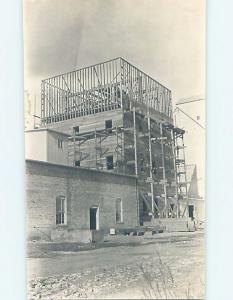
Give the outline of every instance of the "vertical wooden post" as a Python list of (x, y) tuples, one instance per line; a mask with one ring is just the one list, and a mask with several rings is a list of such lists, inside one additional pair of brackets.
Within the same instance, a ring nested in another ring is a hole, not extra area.
[(116, 125), (116, 164), (117, 174), (118, 172), (118, 158), (119, 160), (118, 151), (119, 147), (118, 132), (118, 128)]
[(188, 196), (187, 181), (187, 170), (186, 166), (185, 153), (184, 137), (182, 133), (182, 147), (183, 153), (184, 165), (184, 169), (185, 185), (185, 189), (186, 205), (186, 210), (188, 214)]
[(95, 129), (95, 147), (96, 161), (96, 169), (97, 167), (97, 159), (98, 161), (97, 152), (97, 140), (96, 127)]
[(151, 120), (148, 112), (147, 122), (148, 120), (148, 135), (149, 153), (149, 158), (150, 166), (149, 166), (151, 182), (150, 184), (151, 188), (151, 203), (152, 217), (154, 220), (154, 215), (155, 211), (154, 206), (154, 186), (153, 179), (152, 166), (153, 162), (152, 157), (152, 150), (151, 133)]
[(119, 59), (120, 67), (120, 97), (122, 112), (123, 110), (123, 90), (122, 92), (123, 84), (123, 65), (122, 65), (123, 63), (121, 58)]
[(171, 129), (171, 134), (172, 146), (172, 150), (174, 171), (175, 187), (176, 205), (177, 203), (176, 208), (176, 217), (179, 218), (180, 216), (180, 212), (179, 203), (178, 194), (177, 177), (176, 159), (175, 143), (175, 139), (173, 129)]
[(73, 146), (74, 155), (73, 166), (75, 166), (76, 156), (76, 133), (74, 127), (73, 129), (73, 144), (74, 148)]
[(135, 174), (137, 177), (138, 173), (138, 169), (137, 158), (137, 147), (136, 132), (136, 111), (134, 106), (133, 108), (133, 117), (134, 133), (134, 144), (135, 160)]
[(167, 219), (168, 217), (168, 213), (167, 196), (167, 190), (166, 186), (167, 184), (166, 179), (165, 164), (164, 155), (164, 151), (163, 138), (162, 140), (163, 134), (163, 126), (161, 122), (160, 124), (160, 131), (161, 143), (162, 165), (163, 174), (164, 188), (165, 207), (165, 214)]
[(45, 115), (44, 107), (45, 105), (44, 88), (44, 81), (42, 81), (41, 84), (41, 126), (43, 121), (44, 121)]

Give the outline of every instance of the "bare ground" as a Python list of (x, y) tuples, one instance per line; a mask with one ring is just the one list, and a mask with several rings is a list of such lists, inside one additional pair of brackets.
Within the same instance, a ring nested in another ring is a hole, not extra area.
[(204, 237), (203, 232), (188, 233), (170, 233), (159, 234), (152, 236), (117, 236), (107, 238), (105, 242), (95, 249), (75, 252), (57, 252), (43, 253), (35, 258), (32, 257), (28, 258), (27, 266), (28, 278), (28, 299), (74, 299), (87, 298), (91, 299), (95, 298), (102, 299), (124, 299), (128, 298), (143, 299), (172, 299), (176, 298), (183, 299), (204, 299)]

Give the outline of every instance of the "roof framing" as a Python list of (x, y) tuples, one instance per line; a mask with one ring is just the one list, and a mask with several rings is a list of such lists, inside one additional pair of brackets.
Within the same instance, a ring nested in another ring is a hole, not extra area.
[(152, 108), (167, 117), (172, 118), (171, 91), (161, 84), (122, 58), (117, 58), (108, 61), (49, 78), (42, 81), (41, 86), (41, 116), (42, 124), (52, 123), (87, 115), (94, 114), (100, 112), (112, 110), (124, 107), (125, 103), (129, 102), (133, 102), (137, 104), (143, 104), (150, 108)]

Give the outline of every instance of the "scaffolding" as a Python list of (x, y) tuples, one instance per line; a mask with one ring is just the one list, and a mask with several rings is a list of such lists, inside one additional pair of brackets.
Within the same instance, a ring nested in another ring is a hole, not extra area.
[[(133, 131), (131, 131), (134, 138), (134, 143), (125, 149), (134, 149), (134, 159), (129, 162), (135, 165), (135, 175), (137, 175), (141, 184), (140, 189), (139, 196), (147, 208), (153, 218), (160, 217), (178, 217), (180, 214), (178, 204), (178, 194), (180, 191), (177, 187), (177, 171), (176, 158), (177, 160), (175, 149), (176, 141), (174, 137), (178, 140), (178, 136), (174, 134), (176, 129), (171, 123), (159, 122), (150, 116), (150, 112), (146, 115), (142, 115), (134, 108), (132, 109), (133, 117)], [(140, 153), (141, 155), (140, 145), (144, 145), (144, 154), (148, 152), (148, 157), (143, 156), (145, 172), (142, 173), (140, 169)], [(147, 126), (143, 132), (139, 132), (138, 126), (140, 127), (138, 116), (140, 116)], [(159, 202), (164, 204), (162, 206), (157, 203)], [(146, 191), (143, 187), (147, 186)]]
[[(140, 195), (142, 199), (151, 212), (152, 218), (158, 217), (161, 218), (177, 218), (184, 217), (187, 212), (188, 202), (188, 193), (187, 170), (185, 161), (184, 130), (173, 126), (173, 124), (163, 123), (158, 124), (160, 134), (155, 136), (151, 131), (151, 123), (155, 122), (149, 117), (147, 117), (148, 121), (148, 151), (150, 156), (149, 163), (150, 176), (145, 181), (150, 184), (150, 191), (146, 193), (141, 192)], [(153, 159), (153, 144), (159, 145), (161, 149), (159, 155), (157, 152), (156, 156), (160, 156), (161, 159), (157, 159), (155, 165)], [(162, 187), (163, 191), (161, 194), (156, 193), (156, 186)], [(162, 200), (163, 206), (161, 209), (158, 205), (157, 199)], [(169, 186), (173, 190), (171, 195), (168, 190)], [(154, 172), (154, 170), (161, 170), (162, 172), (158, 174), (158, 172)]]
[[(106, 154), (110, 151), (107, 147), (103, 145), (103, 142), (111, 136), (115, 136), (115, 140), (116, 142), (114, 148), (114, 154), (116, 158), (114, 168), (118, 174), (123, 157), (122, 145), (123, 143), (123, 127), (115, 127), (110, 129), (95, 129), (91, 131), (83, 133), (76, 133), (74, 129), (72, 135), (68, 139), (68, 145), (67, 149), (68, 155), (68, 164), (75, 167), (83, 166), (89, 168), (97, 169), (101, 170), (104, 169), (104, 165)], [(90, 147), (86, 147), (86, 151), (82, 150), (82, 147), (86, 144), (94, 140), (94, 145)]]
[[(187, 213), (188, 202), (187, 175), (187, 171), (185, 157), (185, 151), (184, 138), (185, 130), (175, 127), (174, 126), (173, 132), (174, 136), (174, 140), (175, 148), (174, 146), (175, 154), (176, 176), (177, 188), (179, 211), (179, 216), (184, 217), (185, 213), (186, 211)], [(183, 203), (183, 211), (181, 211), (180, 203)]]
[[(133, 108), (126, 112), (132, 117), (132, 125), (128, 127), (120, 126), (113, 127), (109, 129), (96, 129), (82, 133), (76, 133), (75, 130), (68, 140), (68, 157), (71, 158), (69, 164), (77, 167), (82, 166), (101, 170), (106, 169), (106, 157), (110, 153), (114, 155), (114, 161), (113, 172), (133, 175), (137, 176), (141, 186), (148, 186), (146, 190), (139, 188), (139, 196), (147, 207), (151, 214), (152, 218), (167, 218), (184, 217), (188, 203), (187, 192), (187, 180), (185, 159), (184, 130), (176, 127), (170, 123), (166, 123), (158, 122), (148, 115), (141, 115), (134, 106)], [(144, 151), (144, 170), (140, 170), (140, 156), (142, 151)], [(115, 137), (110, 150), (105, 142), (111, 137)], [(140, 117), (145, 126), (144, 132), (139, 132), (138, 126), (142, 126), (139, 120)], [(86, 146), (86, 152), (84, 149), (85, 144), (92, 142), (90, 147)], [(158, 201), (163, 203), (162, 207), (158, 205)], [(181, 211), (180, 202), (183, 208)], [(126, 168), (130, 168), (131, 172)], [(169, 192), (169, 188), (173, 190)]]
[[(171, 91), (122, 58), (115, 59), (49, 78), (42, 81), (41, 88), (41, 119), (44, 126), (52, 127), (56, 123), (71, 119), (93, 115), (118, 109), (123, 121), (121, 125), (110, 128), (96, 128), (86, 132), (76, 132), (74, 127), (73, 132), (68, 139), (68, 164), (77, 167), (95, 168), (101, 170), (106, 169), (110, 171), (137, 176), (139, 184), (139, 196), (150, 212), (153, 218), (184, 217), (188, 203), (187, 192), (187, 181), (185, 160), (184, 143), (183, 139), (185, 131), (173, 125), (171, 97)], [(108, 155), (114, 156), (114, 167), (108, 168), (106, 161)], [(125, 116), (130, 116), (130, 122), (126, 125), (124, 121)], [(140, 132), (140, 117), (145, 128)], [(180, 202), (185, 207), (182, 212)]]
[(151, 108), (169, 118), (172, 118), (171, 91), (120, 57), (115, 59), (56, 76), (43, 80), (41, 84), (41, 119), (42, 125), (58, 122), (79, 117), (130, 106), (130, 102), (141, 104)]

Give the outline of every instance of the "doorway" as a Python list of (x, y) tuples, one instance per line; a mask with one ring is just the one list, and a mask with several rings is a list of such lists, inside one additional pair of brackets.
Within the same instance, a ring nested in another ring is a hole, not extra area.
[(90, 210), (90, 229), (93, 230), (98, 230), (99, 228), (99, 222), (98, 207), (91, 207)]
[(192, 220), (194, 217), (194, 205), (188, 205), (188, 210), (189, 216)]

